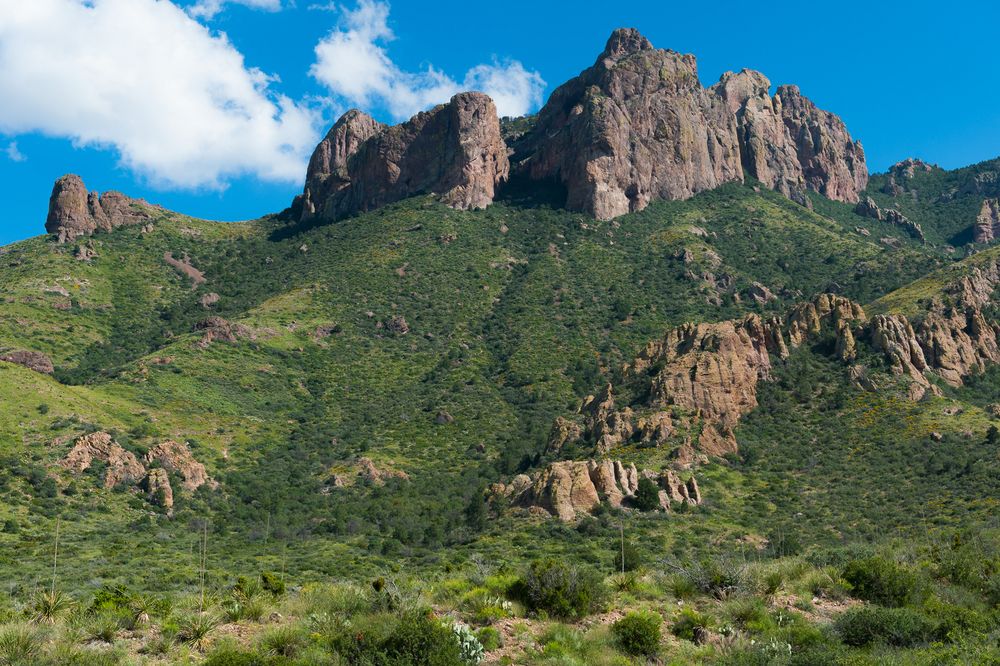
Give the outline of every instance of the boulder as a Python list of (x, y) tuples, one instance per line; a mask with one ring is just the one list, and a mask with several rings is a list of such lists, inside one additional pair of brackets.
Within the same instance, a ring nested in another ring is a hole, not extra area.
[(293, 202), (292, 215), (300, 222), (317, 218), (333, 220), (373, 209), (420, 193), (433, 193), (446, 205), (461, 210), (484, 208), (492, 202), (498, 185), (508, 177), (509, 165), (506, 146), (501, 137), (495, 104), (483, 93), (468, 92), (456, 95), (447, 103), (418, 114), (403, 124), (388, 127), (357, 110), (350, 111), (339, 120), (316, 149), (310, 161), (303, 193)]

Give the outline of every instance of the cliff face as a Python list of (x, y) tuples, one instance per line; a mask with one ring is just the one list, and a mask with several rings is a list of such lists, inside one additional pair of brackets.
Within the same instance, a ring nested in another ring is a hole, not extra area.
[(707, 90), (699, 84), (695, 57), (655, 48), (635, 30), (616, 30), (594, 65), (556, 90), (539, 113), (534, 131), (519, 144), (516, 169), (536, 179), (558, 178), (568, 187), (567, 207), (605, 219), (640, 210), (656, 199), (682, 199), (748, 175), (804, 204), (808, 189), (835, 200), (857, 202), (869, 176), (861, 143), (852, 140), (840, 118), (818, 108), (793, 86), (782, 86), (773, 97), (769, 95), (770, 82), (764, 75), (748, 70), (723, 75), (719, 83)]
[[(782, 86), (772, 98), (768, 79), (758, 72), (728, 73), (709, 90), (700, 85), (694, 56), (656, 48), (634, 29), (618, 29), (611, 36), (595, 64), (554, 91), (527, 134), (511, 135), (515, 173), (531, 180), (559, 180), (567, 189), (566, 207), (604, 220), (644, 209), (651, 201), (684, 199), (731, 181), (742, 181), (745, 173), (805, 205), (807, 189), (841, 201), (857, 202), (869, 179), (863, 150), (837, 116), (817, 108), (793, 86)], [(435, 193), (445, 203), (457, 209), (483, 208), (493, 201), (497, 186), (509, 176), (508, 148), (502, 136), (492, 100), (480, 93), (462, 93), (447, 103), (391, 128), (354, 109), (341, 118), (318, 146), (310, 163), (304, 190), (292, 206), (295, 220), (335, 219), (372, 209), (418, 193)]]
[(318, 218), (334, 219), (369, 210), (421, 193), (435, 193), (442, 202), (456, 209), (484, 208), (492, 202), (497, 186), (507, 178), (509, 169), (506, 146), (501, 137), (495, 106), (488, 96), (480, 93), (460, 93), (449, 101), (398, 126), (386, 127), (360, 111), (350, 111), (337, 122), (315, 151), (310, 162), (304, 191), (293, 204), (293, 216), (302, 221)]
[(592, 214), (599, 219), (608, 219), (642, 209), (655, 199), (683, 199), (726, 182), (742, 179), (735, 121), (721, 101), (700, 86), (694, 56), (656, 49), (635, 30), (616, 30), (594, 65), (556, 90), (539, 113), (535, 130), (525, 141), (529, 155), (519, 168), (535, 179), (559, 178), (568, 188), (567, 208)]
[(98, 231), (110, 231), (118, 227), (130, 225), (145, 225), (153, 219), (156, 208), (141, 200), (133, 199), (113, 190), (100, 195), (96, 192), (88, 192), (81, 178), (71, 174), (62, 177), (55, 182), (51, 196), (45, 229), (49, 233), (56, 235), (60, 243), (70, 242), (81, 236), (89, 236)]

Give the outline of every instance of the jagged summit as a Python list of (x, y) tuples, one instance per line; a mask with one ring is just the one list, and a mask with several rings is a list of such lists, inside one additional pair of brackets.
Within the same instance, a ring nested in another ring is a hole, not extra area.
[(600, 59), (610, 58), (614, 59), (620, 57), (654, 49), (653, 44), (635, 28), (619, 28), (612, 32), (601, 55)]
[(856, 202), (868, 179), (863, 147), (851, 138), (840, 118), (818, 108), (794, 86), (781, 86), (772, 98), (769, 79), (757, 72), (726, 73), (715, 86), (705, 89), (699, 81), (695, 56), (657, 48), (634, 28), (615, 29), (594, 65), (557, 88), (537, 115), (533, 129), (508, 148), (501, 135), (493, 103), (482, 93), (464, 93), (445, 104), (395, 127), (385, 126), (354, 109), (339, 120), (314, 153), (303, 193), (292, 207), (296, 220), (337, 219), (419, 193), (432, 192), (455, 208), (482, 208), (492, 202), (497, 187), (511, 172), (528, 180), (559, 180), (567, 189), (566, 208), (609, 219), (645, 208), (651, 201), (684, 199), (748, 175), (806, 205), (806, 191), (814, 191), (836, 200)]

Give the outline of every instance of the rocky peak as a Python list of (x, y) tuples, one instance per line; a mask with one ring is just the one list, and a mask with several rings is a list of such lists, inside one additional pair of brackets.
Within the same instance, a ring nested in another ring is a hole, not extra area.
[(654, 50), (652, 43), (635, 28), (620, 28), (613, 31), (607, 42), (600, 59), (616, 59), (643, 51), (650, 51)]
[(356, 110), (350, 111), (341, 118), (317, 147), (310, 161), (303, 194), (296, 198), (292, 210), (293, 216), (302, 222), (316, 218), (337, 219), (376, 208), (421, 193), (434, 193), (444, 203), (458, 210), (484, 208), (492, 202), (497, 186), (507, 178), (509, 169), (506, 146), (501, 136), (495, 105), (487, 95), (475, 92), (457, 94), (447, 103), (418, 114), (405, 123), (389, 127)]
[(121, 226), (148, 224), (152, 219), (156, 208), (142, 200), (132, 199), (118, 192), (109, 191), (100, 196), (97, 192), (88, 192), (80, 176), (70, 174), (59, 178), (53, 186), (45, 228), (47, 232), (56, 235), (60, 243), (70, 242), (79, 237), (91, 235), (98, 231), (110, 231)]

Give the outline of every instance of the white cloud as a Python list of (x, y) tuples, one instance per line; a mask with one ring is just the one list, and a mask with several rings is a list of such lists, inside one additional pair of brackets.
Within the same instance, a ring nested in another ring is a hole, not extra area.
[(282, 7), (282, 0), (197, 0), (194, 5), (190, 6), (187, 11), (191, 16), (204, 19), (211, 19), (221, 12), (226, 4), (234, 4), (267, 11), (279, 11)]
[(27, 157), (19, 150), (16, 140), (10, 143), (4, 151), (9, 159), (14, 162), (23, 162), (27, 160)]
[(32, 132), (72, 139), (77, 145), (116, 148), (123, 165), (164, 186), (222, 188), (229, 177), (247, 174), (266, 180), (296, 182), (303, 177), (307, 157), (317, 141), (317, 115), (309, 108), (273, 91), (273, 78), (247, 64), (223, 33), (215, 35), (170, 1), (151, 0), (0, 0), (0, 131), (10, 136)]
[(500, 116), (521, 116), (540, 106), (545, 83), (537, 72), (530, 72), (518, 61), (495, 61), (490, 64), (481, 64), (469, 70), (461, 83), (430, 66), (423, 72), (404, 72), (389, 58), (384, 45), (395, 37), (388, 26), (389, 4), (376, 0), (360, 0), (355, 10), (344, 10), (341, 25), (320, 41), (315, 50), (317, 59), (310, 71), (311, 75), (337, 96), (352, 104), (363, 107), (381, 104), (396, 118), (404, 119), (432, 105), (443, 102), (461, 90), (479, 90), (490, 95), (496, 102)]

